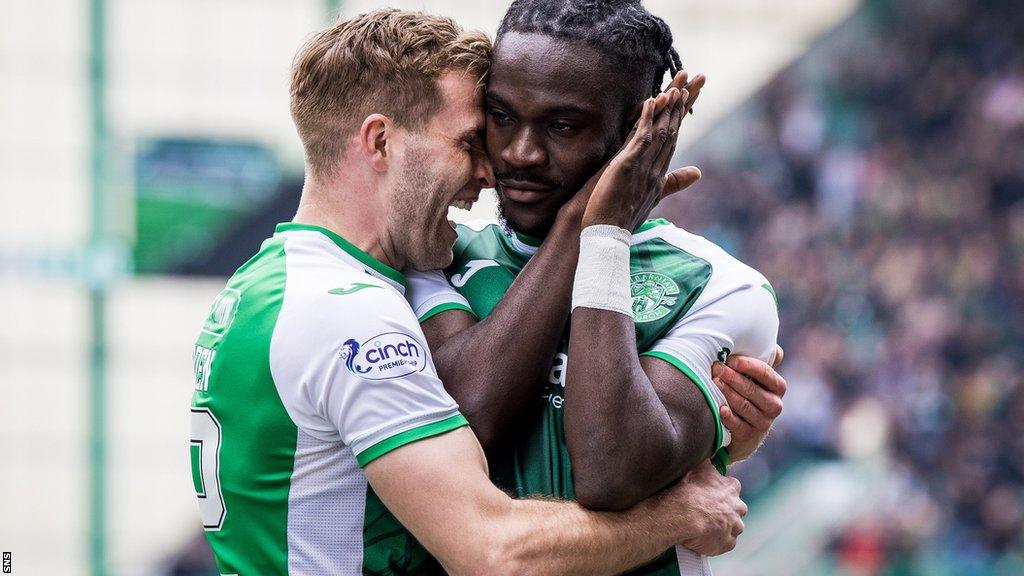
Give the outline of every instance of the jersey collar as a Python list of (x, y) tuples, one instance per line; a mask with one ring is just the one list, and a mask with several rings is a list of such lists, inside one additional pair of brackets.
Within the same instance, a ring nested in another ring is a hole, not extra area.
[(406, 279), (402, 273), (378, 260), (355, 246), (333, 231), (319, 226), (291, 222), (278, 224), (274, 232), (280, 233), (291, 231), (311, 231), (323, 234), (346, 253), (357, 260), (372, 274), (398, 284), (404, 289), (406, 285)]
[(510, 234), (504, 234), (514, 250), (527, 256), (532, 256), (537, 252), (542, 241), (536, 238), (514, 231)]

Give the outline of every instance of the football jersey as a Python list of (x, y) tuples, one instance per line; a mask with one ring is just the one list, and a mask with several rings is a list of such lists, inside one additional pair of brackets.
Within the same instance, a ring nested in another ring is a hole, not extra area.
[[(771, 361), (775, 353), (778, 324), (777, 305), (772, 287), (761, 274), (737, 260), (713, 243), (662, 220), (649, 220), (632, 234), (630, 252), (630, 289), (638, 350), (620, 353), (656, 357), (672, 365), (696, 385), (709, 405), (715, 420), (713, 461), (721, 472), (725, 471), (728, 434), (720, 422), (719, 408), (726, 400), (711, 378), (711, 363), (736, 353)], [(408, 297), (421, 323), (444, 310), (461, 309), (485, 319), (538, 248), (540, 242), (524, 235), (507, 233), (496, 221), (474, 221), (459, 226), (452, 265), (442, 273), (410, 273)], [(491, 475), (496, 484), (520, 497), (536, 493), (574, 500), (572, 472), (563, 426), (564, 392), (568, 365), (569, 324), (553, 359), (545, 389), (538, 390), (537, 407), (515, 431), (508, 446), (490, 454)], [(680, 570), (676, 550), (670, 550), (651, 564), (633, 572), (646, 575), (678, 575)]]
[(362, 468), (377, 458), (404, 445), (468, 424), (438, 379), (422, 331), (404, 295), (405, 277), (330, 231), (314, 226), (282, 223), (254, 257), (240, 267), (214, 301), (195, 346), (190, 445), (194, 485), (206, 534), (221, 574), (355, 574), (442, 573), (439, 566), (383, 506), (366, 481)]

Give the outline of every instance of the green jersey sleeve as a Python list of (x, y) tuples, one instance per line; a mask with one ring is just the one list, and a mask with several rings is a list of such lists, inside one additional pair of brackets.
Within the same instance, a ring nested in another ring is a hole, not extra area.
[[(668, 333), (642, 354), (664, 360), (681, 371), (698, 386), (712, 410), (716, 424), (715, 452), (726, 446), (730, 440), (728, 432), (721, 424), (719, 408), (727, 403), (725, 397), (712, 380), (711, 367), (715, 361), (724, 361), (729, 354), (742, 354), (770, 362), (774, 358), (779, 322), (773, 294), (756, 283), (722, 283), (717, 286), (714, 281), (707, 286), (694, 306), (672, 327)], [(724, 454), (720, 454), (718, 463), (720, 468), (724, 466)]]

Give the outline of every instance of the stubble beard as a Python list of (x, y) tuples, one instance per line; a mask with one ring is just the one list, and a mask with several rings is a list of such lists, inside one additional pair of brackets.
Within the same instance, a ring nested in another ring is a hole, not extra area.
[(526, 230), (526, 226), (522, 222), (517, 220), (509, 215), (504, 197), (499, 192), (498, 197), (497, 216), (499, 225), (506, 236), (511, 237), (518, 233), (543, 239), (550, 231), (553, 226), (558, 213), (557, 208), (550, 218), (550, 222), (546, 222), (544, 229), (540, 231), (532, 230)]
[(499, 225), (505, 235), (509, 237), (513, 236), (518, 226), (518, 224), (508, 218), (506, 210), (506, 202), (503, 196), (499, 192), (497, 195), (498, 199), (497, 216)]
[(444, 196), (443, 185), (438, 178), (431, 177), (426, 167), (430, 165), (428, 153), (413, 147), (408, 154), (396, 187), (388, 225), (396, 251), (404, 255), (405, 267), (420, 270), (430, 270), (445, 267), (450, 263), (451, 251), (449, 246), (442, 246), (443, 242), (438, 236), (437, 224), (438, 216), (437, 212), (444, 208), (445, 213), (439, 217), (446, 219), (448, 208), (439, 206)]

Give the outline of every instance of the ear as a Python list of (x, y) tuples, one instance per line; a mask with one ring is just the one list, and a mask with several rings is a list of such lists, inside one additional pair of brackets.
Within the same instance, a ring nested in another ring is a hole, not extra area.
[(391, 119), (382, 114), (374, 113), (365, 118), (360, 127), (358, 135), (359, 148), (365, 160), (375, 171), (382, 172), (386, 171), (393, 155), (391, 146), (395, 143), (389, 141), (396, 137), (396, 127)]

